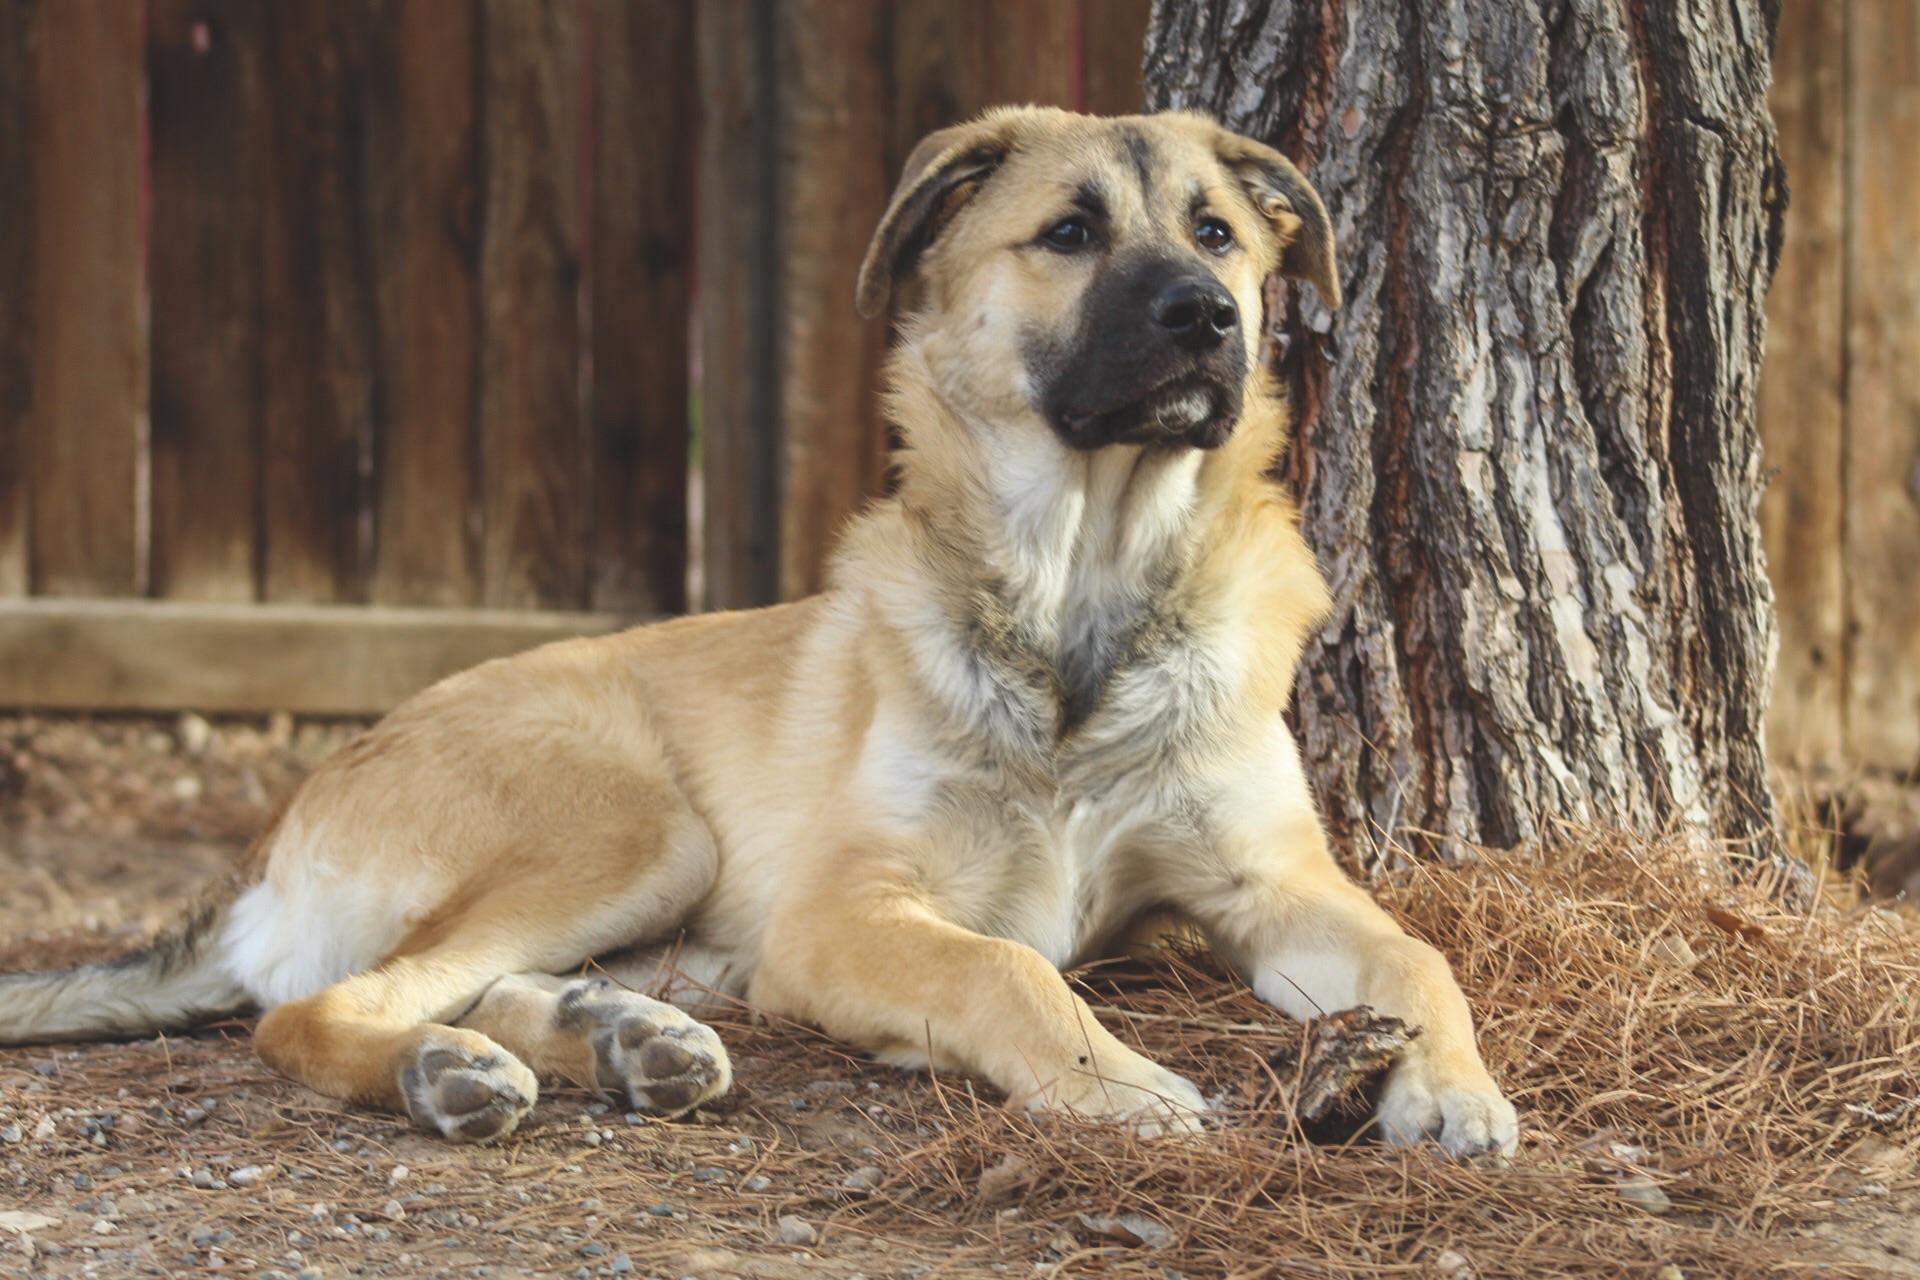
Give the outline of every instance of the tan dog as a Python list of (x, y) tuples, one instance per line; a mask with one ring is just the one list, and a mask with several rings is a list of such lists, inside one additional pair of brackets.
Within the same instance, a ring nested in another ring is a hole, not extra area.
[(1273, 1004), (1295, 1017), (1365, 1003), (1425, 1028), (1388, 1080), (1378, 1118), (1396, 1142), (1434, 1136), (1453, 1153), (1513, 1148), (1516, 1118), (1477, 1056), (1468, 1007), (1438, 952), (1405, 934), (1335, 867), (1282, 715), (1298, 655), (1328, 600), (1288, 500), (1265, 478), (1285, 424), (1260, 362), (1263, 281), (1275, 270), (1303, 277), (1338, 302), (1332, 234), (1317, 194), (1280, 154), (1192, 114), (1098, 119), (1017, 108), (930, 136), (913, 154), (860, 273), (858, 303), (871, 316), (897, 291), (903, 330), (889, 367), (889, 405), (906, 438), (899, 491), (851, 526), (825, 594), (787, 606), (689, 619), (540, 649), (455, 676), (418, 695), (314, 772), (226, 894), (155, 947), (108, 966), (0, 980), (0, 1042), (141, 1033), (256, 1004), (260, 1054), (321, 1093), (396, 1110), (453, 1139), (485, 1140), (509, 1132), (535, 1101), (537, 1074), (623, 1092), (637, 1109), (679, 1114), (730, 1085), (721, 1041), (680, 1009), (602, 980), (561, 977), (594, 958), (633, 987), (654, 985), (667, 952), (692, 976), (904, 1064), (931, 1062), (984, 1077), (1019, 1105), (1129, 1121), (1149, 1130), (1193, 1126), (1206, 1104), (1193, 1085), (1128, 1048), (1100, 1025), (1058, 969), (1108, 952), (1147, 911), (1179, 911)]

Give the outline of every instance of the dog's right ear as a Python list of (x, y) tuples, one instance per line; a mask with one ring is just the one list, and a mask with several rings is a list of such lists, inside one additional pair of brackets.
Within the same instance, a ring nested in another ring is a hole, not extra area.
[(858, 276), (855, 301), (860, 315), (871, 319), (882, 312), (895, 285), (910, 278), (921, 256), (966, 201), (1003, 160), (1011, 147), (1012, 122), (1002, 116), (991, 115), (980, 120), (936, 131), (921, 141), (907, 159), (898, 185), (870, 243)]

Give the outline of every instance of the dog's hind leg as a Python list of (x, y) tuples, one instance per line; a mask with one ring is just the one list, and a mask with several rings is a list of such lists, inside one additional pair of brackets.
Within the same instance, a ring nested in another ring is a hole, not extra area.
[(255, 1033), (256, 1049), (270, 1066), (326, 1095), (408, 1114), (416, 1124), (458, 1141), (487, 1141), (510, 1132), (537, 1100), (536, 1076), (528, 1066), (483, 1033), (433, 1019), (456, 1019), (502, 968), (496, 955), (449, 946), (395, 959), (303, 998), (274, 1007), (260, 1022)]
[(600, 978), (566, 978), (535, 974), (514, 974), (495, 982), (459, 1023), (507, 1047), (542, 1076), (559, 1077), (591, 1089), (618, 1093), (637, 1112), (669, 1116), (683, 1114), (730, 1088), (732, 1068), (717, 1033), (678, 1008)]

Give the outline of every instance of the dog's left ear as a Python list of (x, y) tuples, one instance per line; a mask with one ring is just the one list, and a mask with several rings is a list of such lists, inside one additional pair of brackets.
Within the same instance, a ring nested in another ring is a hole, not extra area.
[(858, 276), (855, 301), (860, 315), (871, 319), (881, 313), (894, 286), (911, 276), (921, 256), (966, 201), (1006, 156), (1011, 146), (1012, 123), (1004, 117), (992, 114), (980, 120), (936, 131), (921, 141), (909, 156), (896, 189), (870, 243)]
[(1261, 213), (1274, 223), (1285, 240), (1280, 269), (1285, 274), (1311, 281), (1328, 309), (1338, 309), (1341, 299), (1334, 240), (1329, 218), (1317, 191), (1284, 155), (1267, 145), (1222, 129), (1215, 144), (1222, 163), (1237, 177)]

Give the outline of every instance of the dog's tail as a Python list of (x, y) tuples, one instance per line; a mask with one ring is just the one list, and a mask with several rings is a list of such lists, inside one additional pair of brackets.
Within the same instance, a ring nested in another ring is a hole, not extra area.
[(236, 892), (231, 882), (205, 898), (150, 943), (133, 952), (110, 961), (63, 970), (0, 975), (0, 1045), (136, 1036), (184, 1028), (248, 1007), (248, 994), (221, 966), (218, 937)]

